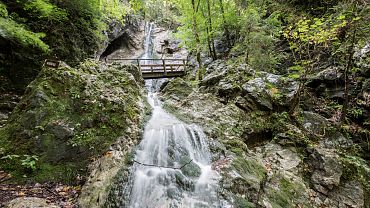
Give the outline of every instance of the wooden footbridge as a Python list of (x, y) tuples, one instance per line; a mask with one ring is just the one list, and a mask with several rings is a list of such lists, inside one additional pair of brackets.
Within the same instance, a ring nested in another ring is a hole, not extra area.
[(108, 62), (116, 62), (129, 63), (136, 64), (141, 72), (144, 79), (148, 79), (169, 78), (183, 76), (185, 75), (187, 62), (185, 59), (129, 59), (113, 58), (111, 59), (107, 59)]

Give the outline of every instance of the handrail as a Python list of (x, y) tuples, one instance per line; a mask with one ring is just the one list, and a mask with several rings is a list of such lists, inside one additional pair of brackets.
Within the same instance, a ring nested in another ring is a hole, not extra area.
[(177, 59), (173, 58), (159, 59), (153, 59), (155, 58), (151, 59), (147, 58), (143, 59), (137, 58), (138, 59), (122, 58), (109, 58), (105, 60), (133, 60), (131, 61), (141, 60), (145, 61), (146, 60), (156, 60), (160, 61), (158, 60), (178, 61), (186, 61), (186, 59)]
[[(132, 61), (135, 65), (135, 62), (142, 74), (144, 79), (151, 79), (169, 77), (173, 77), (182, 76), (186, 74), (186, 68), (188, 63), (186, 59), (169, 59), (171, 58), (166, 59), (162, 59), (146, 58), (142, 59), (138, 58), (135, 59), (131, 58), (110, 58), (104, 60), (108, 61), (110, 60), (115, 61), (120, 61), (118, 60), (126, 61)], [(141, 62), (143, 61), (154, 61), (149, 63), (147, 62)]]

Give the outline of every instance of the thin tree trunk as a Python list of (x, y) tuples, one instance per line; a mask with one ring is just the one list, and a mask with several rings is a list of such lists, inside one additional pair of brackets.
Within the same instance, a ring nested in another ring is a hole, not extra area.
[[(198, 9), (198, 8), (195, 4), (195, 0), (191, 0), (191, 2), (193, 10), (193, 15), (192, 19), (193, 23), (193, 30), (196, 43), (196, 53), (197, 61), (199, 65), (199, 68), (202, 68), (202, 66), (200, 52), (200, 40), (198, 30), (198, 28), (196, 16)], [(198, 5), (199, 7), (199, 2)]]
[(206, 31), (207, 37), (206, 35), (207, 40), (207, 44), (209, 52), (209, 54), (213, 59), (213, 54), (211, 40), (210, 36), (209, 27), (207, 25), (208, 21), (208, 18), (205, 13), (203, 9), (201, 9), (202, 14), (205, 19), (207, 19), (205, 22), (206, 27)]
[(227, 44), (228, 47), (231, 47), (231, 41), (229, 29), (227, 25), (227, 21), (226, 21), (224, 9), (223, 4), (223, 0), (219, 0), (221, 13), (222, 15), (223, 24), (225, 32)]
[(212, 48), (212, 52), (211, 54), (213, 59), (217, 59), (217, 55), (215, 50), (215, 46), (213, 34), (213, 30), (211, 17), (211, 13), (210, 0), (207, 0), (207, 7), (208, 17), (209, 33), (210, 36), (209, 36)]
[(209, 31), (209, 29), (210, 28), (206, 27), (207, 39), (207, 43), (209, 51), (210, 56), (213, 57), (213, 53), (211, 43)]
[(353, 67), (353, 62), (354, 48), (356, 33), (356, 28), (353, 32), (353, 34), (351, 44), (348, 52), (348, 56), (347, 65), (344, 72), (344, 77), (345, 81), (344, 86), (344, 102), (342, 108), (341, 116), (340, 120), (341, 124), (343, 124), (345, 120), (348, 111), (349, 101), (349, 73), (350, 71)]

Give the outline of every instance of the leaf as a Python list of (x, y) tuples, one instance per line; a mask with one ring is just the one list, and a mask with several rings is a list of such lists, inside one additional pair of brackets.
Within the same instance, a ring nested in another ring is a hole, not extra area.
[(24, 192), (19, 192), (18, 191), (17, 196), (22, 197), (26, 195)]
[(337, 17), (338, 20), (342, 20), (346, 18), (346, 16), (345, 15), (341, 15)]

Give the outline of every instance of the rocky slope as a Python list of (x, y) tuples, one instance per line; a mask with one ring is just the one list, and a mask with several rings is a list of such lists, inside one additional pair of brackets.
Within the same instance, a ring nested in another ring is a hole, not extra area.
[[(186, 78), (177, 78), (162, 86), (163, 100), (167, 109), (184, 120), (202, 125), (213, 140), (214, 162), (214, 167), (222, 176), (220, 195), (224, 198), (233, 201), (235, 207), (369, 207), (370, 187), (370, 169), (367, 156), (370, 150), (366, 146), (366, 140), (359, 141), (348, 137), (334, 125), (330, 117), (321, 112), (322, 108), (315, 110), (318, 105), (313, 102), (319, 100), (324, 104), (323, 96), (315, 96), (315, 100), (305, 96), (307, 109), (301, 109), (295, 118), (290, 117), (287, 112), (289, 106), (298, 87), (298, 83), (286, 77), (266, 72), (255, 71), (244, 64), (238, 64), (238, 62), (217, 60), (208, 65), (204, 79), (196, 82), (192, 71)], [(326, 79), (330, 78), (330, 73), (323, 73), (311, 78), (309, 83), (323, 84), (330, 84)], [(312, 88), (311, 93), (317, 92), (317, 88)], [(359, 95), (368, 89), (363, 88)]]

